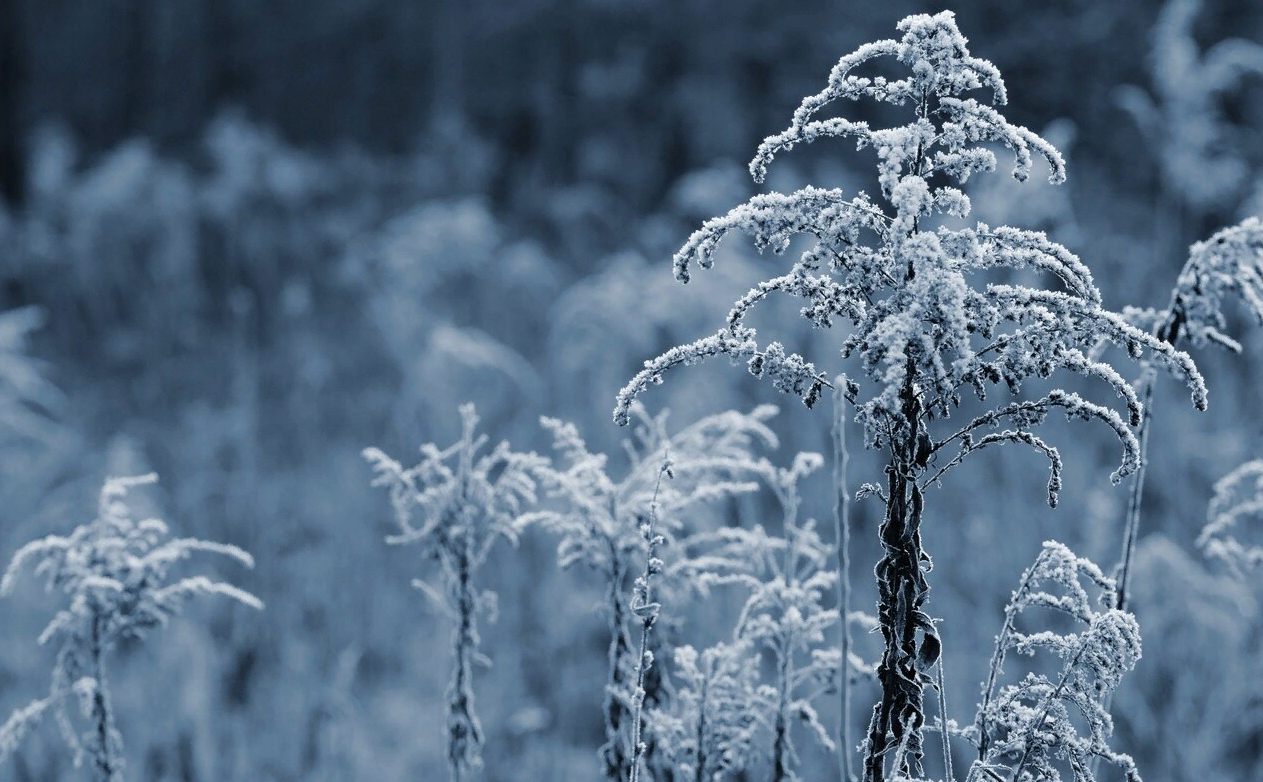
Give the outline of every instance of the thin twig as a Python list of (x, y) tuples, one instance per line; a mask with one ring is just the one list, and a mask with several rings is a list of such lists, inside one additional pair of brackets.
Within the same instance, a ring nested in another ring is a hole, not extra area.
[(1150, 431), (1153, 388), (1155, 379), (1153, 369), (1147, 366), (1142, 379), (1145, 385), (1139, 437), (1140, 449), (1140, 459), (1130, 489), (1127, 519), (1119, 574), (1115, 609), (1126, 610), (1132, 561), (1139, 528), (1141, 505), (1147, 462), (1147, 449)]
[(954, 782), (954, 775), (950, 744), (950, 736), (948, 728), (948, 716), (945, 693), (944, 654), (940, 649), (940, 654), (937, 664), (937, 685), (941, 724), (941, 735), (945, 774), (945, 782)]
[(847, 477), (849, 454), (846, 443), (844, 403), (845, 376), (835, 377), (833, 426), (835, 503), (834, 508), (835, 538), (837, 542), (840, 573), (838, 581), (838, 597), (841, 616), (841, 682), (840, 745), (842, 782), (855, 782), (852, 767), (852, 745), (850, 733), (850, 686), (849, 663), (851, 639), (848, 621), (851, 591), (849, 546), (850, 542), (850, 501)]

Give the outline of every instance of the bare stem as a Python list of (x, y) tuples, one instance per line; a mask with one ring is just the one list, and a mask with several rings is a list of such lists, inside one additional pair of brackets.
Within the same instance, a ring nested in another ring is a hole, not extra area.
[(1145, 384), (1142, 415), (1139, 437), (1140, 450), (1138, 466), (1131, 483), (1122, 554), (1119, 573), (1117, 594), (1115, 608), (1125, 611), (1128, 594), (1132, 560), (1139, 529), (1141, 505), (1147, 462), (1147, 448), (1152, 419), (1151, 412), (1155, 376), (1152, 368), (1147, 367), (1142, 380)]
[(477, 602), (472, 583), (472, 535), (467, 531), (457, 557), (457, 571), (456, 596), (459, 621), (452, 637), (453, 651), (452, 670), (448, 688), (448, 750), (449, 770), (453, 782), (462, 782), (465, 771), (476, 763), (479, 748), (483, 739), (480, 726), (474, 711), (474, 702), (472, 686), (472, 663), (478, 641), (475, 617)]
[(937, 666), (937, 683), (938, 697), (941, 725), (941, 733), (945, 775), (945, 782), (954, 782), (954, 776), (948, 727), (948, 716), (945, 691), (944, 656), (940, 655)]
[(120, 764), (114, 756), (113, 735), (114, 731), (112, 710), (110, 702), (106, 677), (105, 654), (105, 645), (101, 635), (102, 618), (99, 614), (93, 617), (91, 628), (91, 660), (96, 684), (93, 696), (93, 706), (92, 710), (96, 728), (96, 749), (93, 760), (98, 782), (115, 782), (120, 779)]
[(626, 706), (613, 694), (624, 685), (624, 662), (631, 652), (631, 645), (626, 622), (627, 611), (623, 593), (626, 565), (621, 554), (611, 542), (611, 558), (613, 569), (609, 585), (611, 641), (608, 652), (608, 668), (604, 707), (606, 742), (602, 748), (606, 777), (617, 782), (627, 775), (628, 760), (622, 736), (622, 728), (628, 716)]
[(793, 672), (792, 666), (793, 648), (791, 636), (789, 645), (782, 653), (778, 662), (778, 706), (774, 729), (773, 762), (773, 782), (783, 782), (791, 778), (788, 765), (789, 729), (789, 708), (790, 704)]
[(850, 524), (849, 511), (850, 499), (847, 479), (849, 456), (846, 441), (844, 403), (845, 377), (839, 376), (834, 383), (834, 423), (833, 427), (835, 500), (834, 507), (835, 537), (839, 562), (838, 599), (841, 618), (840, 743), (842, 782), (853, 782), (855, 778), (852, 767), (852, 744), (850, 732), (850, 684), (849, 665), (851, 638), (848, 619), (850, 611)]

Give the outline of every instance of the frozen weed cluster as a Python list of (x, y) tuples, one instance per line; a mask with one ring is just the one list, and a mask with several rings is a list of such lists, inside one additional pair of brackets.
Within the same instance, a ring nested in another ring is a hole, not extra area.
[[(78, 767), (86, 759), (97, 782), (118, 782), (123, 779), (122, 739), (116, 727), (107, 678), (107, 655), (121, 640), (142, 637), (148, 630), (165, 624), (187, 600), (200, 595), (222, 595), (261, 611), (263, 604), (253, 595), (230, 584), (192, 575), (167, 584), (169, 570), (195, 551), (228, 555), (247, 567), (253, 567), (253, 557), (235, 546), (189, 538), (170, 538), (167, 524), (157, 519), (134, 519), (125, 501), (131, 488), (156, 482), (156, 474), (130, 478), (109, 478), (102, 487), (96, 518), (65, 536), (50, 535), (19, 548), (0, 581), (0, 595), (10, 594), (18, 574), (28, 565), (34, 565), (34, 575), (45, 578), (47, 589), (64, 594), (70, 603), (55, 615), (38, 638), (41, 645), (53, 642), (58, 646), (48, 695), (15, 712), (0, 728), (0, 762), (15, 753), (23, 737), (50, 709)], [(81, 733), (70, 718), (65, 705), (76, 698), (89, 728)]]
[[(1145, 358), (1188, 382), (1196, 407), (1206, 407), (1205, 384), (1188, 356), (1104, 307), (1090, 272), (1076, 256), (1041, 233), (982, 224), (954, 229), (937, 217), (966, 218), (970, 198), (954, 185), (997, 166), (989, 144), (1005, 145), (1015, 156), (1014, 178), (1026, 179), (1035, 153), (1047, 159), (1053, 184), (1066, 178), (1061, 156), (1049, 143), (966, 93), (986, 89), (994, 106), (1008, 102), (1004, 84), (992, 63), (971, 56), (950, 12), (908, 17), (898, 25), (904, 37), (868, 44), (838, 61), (825, 90), (804, 100), (788, 129), (764, 140), (749, 169), (759, 182), (778, 153), (827, 137), (847, 137), (877, 153), (880, 199), (809, 187), (790, 194), (762, 194), (699, 229), (675, 256), (676, 277), (687, 283), (692, 266), (710, 267), (719, 240), (736, 229), (751, 234), (757, 246), (784, 253), (798, 233), (814, 239), (787, 274), (761, 283), (735, 303), (721, 331), (650, 360), (619, 396), (614, 420), (625, 423), (629, 404), (670, 368), (721, 355), (746, 361), (750, 372), (813, 406), (829, 381), (814, 363), (774, 342), (761, 345), (745, 320), (755, 305), (777, 292), (804, 299), (802, 315), (818, 328), (829, 328), (840, 318), (852, 324), (840, 354), (860, 358), (871, 392), (850, 380), (844, 392), (866, 434), (865, 445), (887, 451), (886, 484), (875, 491), (887, 507), (880, 534), (885, 555), (877, 566), (880, 627), (887, 646), (877, 672), (882, 688), (864, 744), (864, 782), (922, 777), (923, 690), (942, 649), (937, 627), (925, 611), (929, 559), (920, 542), (926, 490), (974, 451), (1005, 443), (1026, 444), (1050, 461), (1049, 503), (1055, 506), (1062, 480), (1060, 454), (1032, 431), (1056, 408), (1072, 419), (1099, 420), (1112, 429), (1125, 450), (1115, 483), (1140, 465), (1140, 445), (1130, 427), (1141, 422), (1142, 406), (1134, 388), (1114, 367), (1091, 355), (1099, 340), (1123, 347), (1133, 359)], [(1025, 381), (1046, 379), (1060, 369), (1106, 382), (1123, 399), (1128, 415), (1057, 388), (1030, 399), (1019, 396)], [(910, 108), (914, 118), (906, 125), (881, 130), (846, 118), (815, 119), (823, 107), (862, 98)], [(984, 401), (989, 386), (1003, 385), (1015, 398), (938, 435), (935, 430), (961, 405), (965, 388)], [(1059, 281), (1059, 291), (985, 282), (989, 270), (1034, 268)], [(911, 71), (902, 79), (855, 73), (872, 60), (890, 57)]]
[[(688, 283), (693, 267), (710, 268), (719, 241), (734, 230), (749, 233), (759, 248), (785, 253), (799, 233), (815, 239), (786, 274), (761, 283), (735, 303), (720, 331), (656, 357), (618, 394), (616, 423), (637, 422), (626, 476), (611, 478), (604, 455), (591, 453), (573, 425), (546, 417), (557, 460), (520, 456), (513, 503), (489, 512), (508, 538), (532, 524), (560, 537), (558, 563), (592, 568), (604, 585), (610, 641), (604, 708), (603, 772), (610, 780), (744, 778), (765, 766), (773, 782), (798, 778), (795, 733), (802, 729), (839, 755), (843, 780), (853, 780), (845, 713), (851, 684), (870, 677), (881, 687), (861, 750), (864, 782), (925, 779), (923, 733), (934, 728), (943, 736), (943, 774), (953, 779), (951, 736), (977, 748), (966, 780), (1060, 781), (1063, 767), (1079, 782), (1093, 781), (1100, 758), (1139, 780), (1132, 758), (1111, 749), (1110, 695), (1141, 656), (1139, 626), (1123, 608), (1130, 543), (1126, 544), (1120, 584), (1058, 543), (1049, 542), (1022, 578), (1005, 615), (975, 723), (963, 729), (946, 716), (940, 626), (926, 611), (930, 558), (920, 543), (927, 491), (971, 454), (995, 444), (1025, 444), (1049, 460), (1048, 502), (1055, 507), (1062, 484), (1061, 456), (1034, 431), (1053, 411), (1106, 424), (1124, 448), (1115, 483), (1143, 468), (1152, 375), (1160, 368), (1185, 381), (1199, 410), (1207, 406), (1206, 386), (1189, 356), (1176, 348), (1180, 334), (1237, 348), (1222, 332), (1221, 298), (1233, 291), (1259, 310), (1257, 226), (1250, 221), (1196, 246), (1166, 312), (1107, 310), (1085, 264), (1040, 232), (984, 225), (951, 227), (970, 213), (970, 198), (955, 185), (996, 167), (995, 143), (1014, 153), (1013, 177), (1026, 180), (1035, 154), (1047, 160), (1054, 185), (1066, 177), (1058, 150), (993, 107), (1007, 103), (1005, 86), (993, 64), (970, 55), (951, 12), (901, 21), (902, 38), (869, 44), (838, 62), (824, 91), (804, 100), (788, 129), (764, 141), (749, 169), (757, 182), (780, 152), (827, 137), (848, 137), (876, 151), (880, 198), (816, 188), (760, 195), (702, 226), (675, 256), (676, 278)], [(669, 369), (718, 356), (744, 361), (751, 373), (813, 405), (832, 387), (835, 401), (835, 542), (825, 543), (812, 520), (800, 520), (801, 481), (824, 464), (817, 454), (800, 454), (788, 468), (777, 468), (754, 449), (776, 447), (766, 408), (715, 415), (673, 435), (636, 400)], [(841, 407), (851, 403), (866, 446), (886, 453), (885, 481), (860, 488), (884, 503), (876, 618), (850, 611), (845, 429)], [(848, 321), (841, 358), (858, 357), (863, 377), (829, 380), (816, 364), (775, 341), (762, 343), (745, 319), (774, 292), (803, 299), (802, 316), (821, 330)], [(682, 640), (685, 601), (711, 598), (718, 589), (743, 589), (746, 597), (730, 637), (701, 649)], [(779, 536), (760, 524), (709, 529), (690, 518), (702, 503), (757, 491), (762, 483), (780, 505)], [(815, 118), (830, 103), (864, 99), (911, 109), (909, 124), (883, 129), (842, 118)], [(1061, 370), (1104, 382), (1120, 396), (1125, 413), (1058, 388), (1022, 395)], [(448, 704), (465, 728), (447, 733), (454, 780), (473, 765), (468, 735), (480, 740), (469, 696)], [(1031, 654), (1051, 651), (1061, 668), (999, 686), (1008, 653)], [(427, 491), (386, 457), (370, 452), (397, 505)], [(880, 632), (885, 647), (880, 662), (869, 666), (849, 648), (852, 623)], [(1009, 396), (955, 427), (945, 425), (969, 388), (983, 404), (994, 386)], [(1111, 344), (1142, 364), (1146, 400), (1102, 355)], [(1049, 290), (991, 281), (999, 269), (1033, 269), (1056, 281)], [(817, 712), (820, 698), (842, 694), (841, 746)], [(892, 58), (910, 72), (898, 80), (856, 72), (878, 58)], [(1032, 608), (1059, 615), (1045, 631), (1018, 627)], [(1243, 511), (1227, 511), (1204, 537), (1217, 552), (1232, 546), (1213, 536)], [(927, 725), (923, 688), (938, 690), (941, 715)], [(521, 513), (537, 482), (544, 488), (543, 509)], [(455, 671), (467, 667), (459, 659), (477, 638), (454, 643)], [(1137, 506), (1134, 501), (1125, 529), (1134, 543)], [(476, 606), (449, 612), (460, 627)], [(967, 95), (979, 89), (990, 93), (991, 107)], [(480, 513), (472, 507), (443, 517), (452, 520)], [(432, 463), (451, 455), (428, 446)]]
[[(1263, 224), (1250, 219), (1194, 246), (1165, 310), (1108, 310), (1086, 264), (1041, 232), (964, 222), (972, 209), (965, 183), (997, 167), (997, 146), (1013, 153), (1012, 177), (1025, 182), (1037, 156), (1047, 161), (1053, 185), (1065, 180), (1064, 161), (1050, 142), (1003, 117), (1008, 92), (994, 64), (972, 55), (950, 12), (904, 18), (898, 38), (867, 44), (838, 61), (822, 91), (803, 100), (786, 130), (763, 140), (748, 170), (761, 183), (778, 154), (825, 138), (844, 138), (876, 153), (876, 195), (815, 187), (760, 194), (700, 227), (673, 257), (679, 281), (713, 265), (720, 241), (736, 231), (780, 255), (807, 244), (786, 273), (759, 283), (736, 301), (718, 331), (649, 360), (618, 395), (613, 420), (631, 428), (623, 470), (589, 448), (576, 425), (550, 416), (539, 420), (552, 442), (552, 457), (488, 444), (472, 403), (460, 407), (461, 435), (450, 447), (427, 444), (409, 468), (374, 447), (363, 450), (376, 487), (387, 488), (398, 530), (386, 543), (411, 547), (433, 571), (411, 582), (452, 627), (442, 736), (452, 782), (472, 780), (483, 763), (484, 732), (476, 709), (474, 667), (491, 663), (482, 648), (479, 621), (496, 619), (497, 595), (481, 586), (480, 572), (497, 544), (529, 533), (555, 537), (558, 567), (588, 569), (600, 582), (608, 642), (601, 702), (600, 772), (610, 781), (800, 780), (803, 747), (836, 754), (841, 782), (927, 782), (925, 733), (942, 739), (942, 779), (954, 782), (953, 741), (973, 747), (967, 782), (1092, 782), (1103, 760), (1140, 782), (1133, 758), (1112, 748), (1111, 696), (1141, 656), (1140, 628), (1127, 606), (1156, 374), (1161, 369), (1185, 383), (1198, 410), (1208, 404), (1205, 383), (1179, 340), (1242, 349), (1226, 330), (1223, 300), (1232, 295), (1263, 324)], [(922, 544), (928, 492), (974, 452), (1005, 444), (1027, 445), (1048, 462), (1047, 502), (1054, 508), (1063, 485), (1062, 455), (1036, 432), (1053, 413), (1104, 424), (1123, 451), (1113, 482), (1133, 477), (1117, 578), (1051, 540), (1024, 573), (1005, 610), (975, 719), (963, 727), (947, 715), (942, 627), (928, 612), (930, 556)], [(96, 519), (65, 537), (52, 535), (21, 547), (0, 582), (5, 595), (27, 563), (69, 601), (38, 639), (59, 644), (48, 695), (15, 712), (0, 729), (0, 762), (15, 753), (25, 733), (51, 710), (78, 764), (87, 758), (98, 782), (122, 780), (123, 749), (110, 701), (105, 658), (118, 641), (162, 624), (191, 596), (216, 593), (258, 609), (263, 604), (244, 590), (197, 575), (167, 583), (168, 570), (196, 550), (224, 554), (252, 567), (251, 555), (233, 546), (171, 537), (162, 521), (132, 519), (125, 493), (153, 475), (106, 481)], [(717, 413), (672, 433), (666, 414), (650, 415), (639, 398), (671, 368), (724, 355), (812, 408), (831, 388), (833, 541), (801, 509), (824, 457), (800, 452), (785, 467), (774, 462), (773, 406)], [(1243, 523), (1263, 511), (1263, 461), (1246, 464), (1219, 482), (1198, 546), (1241, 576), (1263, 567), (1263, 547), (1237, 539)], [(775, 293), (802, 300), (801, 316), (820, 331), (845, 322), (837, 356), (808, 357), (760, 336), (746, 320)], [(881, 501), (875, 616), (851, 609), (849, 511), (852, 497)], [(853, 494), (848, 482), (845, 406), (885, 468)], [(819, 118), (827, 108), (864, 99), (906, 112), (907, 123), (882, 129), (841, 117)], [(28, 364), (0, 362), (0, 405), (28, 413), (22, 390), (37, 381)], [(720, 607), (740, 604), (719, 638), (691, 634), (687, 618), (697, 602)], [(1053, 376), (1077, 375), (1112, 389), (1122, 402), (1106, 405), (1051, 384)], [(863, 740), (850, 738), (851, 688), (865, 683), (876, 694)], [(22, 313), (0, 316), (0, 353), (21, 341), (32, 320)], [(763, 509), (776, 503), (771, 519), (715, 521), (714, 506)], [(867, 663), (852, 647), (852, 627), (881, 637), (880, 659)], [(1103, 355), (1113, 345), (1142, 366), (1140, 381), (1131, 383)], [(360, 652), (350, 646), (332, 701), (347, 700)], [(1256, 51), (1240, 45), (1223, 51), (1223, 68), (1247, 69)], [(1175, 0), (1166, 23), (1174, 30), (1196, 2)], [(824, 364), (849, 360), (861, 371), (830, 380)], [(1004, 282), (1017, 269), (1049, 282), (1047, 288)], [(388, 261), (410, 267), (410, 243), (387, 247)], [(1015, 656), (1033, 658), (1029, 672), (1004, 682)], [(66, 706), (76, 698), (89, 730), (77, 729)], [(420, 227), (448, 229), (451, 215), (435, 213)], [(927, 718), (926, 688), (938, 695), (938, 720)], [(1170, 105), (1192, 100), (1169, 83)], [(412, 313), (407, 295), (390, 301)], [(487, 239), (475, 219), (470, 236)]]

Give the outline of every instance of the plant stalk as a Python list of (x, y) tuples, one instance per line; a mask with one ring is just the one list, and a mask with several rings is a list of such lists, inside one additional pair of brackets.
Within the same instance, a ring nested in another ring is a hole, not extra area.
[(835, 500), (834, 507), (835, 538), (838, 548), (837, 552), (839, 569), (838, 590), (838, 601), (841, 620), (840, 724), (839, 728), (842, 782), (854, 782), (852, 758), (853, 747), (850, 730), (850, 679), (849, 664), (851, 640), (849, 624), (851, 584), (850, 579), (850, 499), (847, 480), (849, 461), (846, 439), (843, 389), (846, 385), (845, 378), (839, 375), (834, 384), (834, 423), (833, 427)]

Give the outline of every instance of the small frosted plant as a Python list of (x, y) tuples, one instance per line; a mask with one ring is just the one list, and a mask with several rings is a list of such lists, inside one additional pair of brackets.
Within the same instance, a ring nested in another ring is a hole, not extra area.
[(1249, 574), (1263, 573), (1263, 544), (1244, 542), (1238, 539), (1240, 522), (1248, 520), (1257, 523), (1263, 518), (1263, 461), (1255, 460), (1243, 464), (1216, 483), (1208, 511), (1208, 522), (1199, 535), (1196, 544), (1207, 557), (1224, 563), (1237, 578), (1244, 578)]
[[(121, 639), (141, 638), (147, 630), (164, 625), (192, 596), (221, 594), (258, 610), (264, 607), (259, 599), (235, 586), (194, 575), (167, 584), (168, 571), (195, 551), (226, 555), (251, 568), (253, 557), (235, 546), (189, 538), (170, 538), (167, 525), (158, 519), (134, 520), (124, 499), (131, 488), (156, 482), (156, 474), (137, 477), (107, 479), (101, 491), (96, 518), (65, 536), (51, 535), (24, 545), (15, 555), (0, 581), (0, 596), (9, 594), (21, 569), (33, 563), (34, 575), (45, 578), (47, 589), (66, 595), (70, 604), (57, 613), (39, 636), (39, 643), (58, 646), (48, 696), (19, 709), (0, 728), (0, 763), (15, 752), (26, 732), (51, 710), (78, 767), (87, 759), (96, 782), (118, 782), (123, 779), (123, 743), (115, 724), (108, 683), (106, 657)], [(66, 703), (74, 697), (89, 728), (81, 733), (66, 710)]]
[[(800, 522), (798, 515), (801, 501), (798, 482), (824, 464), (818, 453), (800, 453), (789, 469), (776, 468), (763, 459), (761, 471), (780, 504), (785, 538), (768, 537), (760, 524), (751, 530), (727, 529), (714, 534), (716, 544), (699, 558), (677, 565), (695, 572), (698, 586), (704, 594), (717, 585), (738, 585), (750, 591), (733, 630), (733, 645), (771, 652), (775, 665), (775, 680), (762, 698), (771, 708), (765, 720), (771, 728), (771, 745), (766, 754), (771, 760), (773, 782), (797, 779), (792, 769), (796, 759), (792, 730), (797, 723), (805, 724), (820, 743), (831, 751), (837, 747), (818, 717), (814, 702), (827, 693), (839, 691), (839, 679), (843, 674), (840, 649), (826, 646), (826, 632), (840, 621), (839, 610), (824, 608), (824, 598), (835, 586), (839, 571), (826, 567), (837, 552), (824, 543), (816, 531), (814, 521)], [(845, 670), (847, 677), (864, 672), (864, 665), (857, 660)]]
[[(1091, 273), (1077, 257), (1039, 232), (984, 225), (955, 229), (931, 222), (968, 216), (971, 202), (957, 185), (997, 165), (989, 144), (1005, 145), (1015, 155), (1014, 177), (1026, 180), (1035, 153), (1048, 160), (1053, 184), (1065, 180), (1064, 164), (1058, 151), (1030, 130), (1010, 124), (996, 109), (964, 95), (985, 88), (996, 106), (1007, 102), (1005, 86), (993, 63), (971, 56), (950, 12), (907, 17), (898, 26), (904, 37), (868, 44), (837, 62), (825, 90), (804, 100), (788, 129), (764, 140), (749, 168), (759, 182), (778, 153), (828, 137), (848, 137), (876, 152), (880, 200), (811, 186), (790, 194), (764, 193), (701, 227), (674, 257), (675, 276), (687, 283), (693, 266), (709, 268), (719, 242), (732, 230), (750, 233), (758, 248), (784, 252), (799, 233), (815, 239), (787, 273), (761, 283), (736, 302), (719, 332), (651, 359), (619, 395), (613, 418), (625, 424), (633, 401), (672, 367), (720, 356), (745, 361), (750, 372), (813, 406), (831, 382), (812, 362), (775, 341), (762, 343), (745, 319), (759, 302), (777, 293), (804, 299), (803, 316), (818, 328), (830, 328), (839, 317), (851, 324), (840, 355), (859, 357), (869, 390), (854, 382), (845, 390), (868, 446), (886, 450), (885, 518), (879, 532), (884, 554), (877, 566), (879, 617), (886, 649), (878, 670), (883, 693), (873, 712), (865, 750), (864, 779), (870, 782), (886, 779), (886, 761), (898, 755), (892, 775), (922, 775), (923, 690), (940, 649), (938, 632), (925, 610), (928, 558), (920, 543), (926, 489), (971, 454), (995, 444), (1025, 444), (1045, 456), (1050, 464), (1048, 500), (1054, 506), (1062, 483), (1059, 453), (1032, 431), (1053, 411), (1106, 424), (1123, 445), (1123, 461), (1112, 477), (1116, 483), (1139, 466), (1139, 444), (1129, 426), (1139, 424), (1142, 407), (1134, 389), (1114, 367), (1089, 355), (1098, 340), (1121, 346), (1135, 360), (1145, 356), (1188, 382), (1197, 408), (1206, 407), (1205, 385), (1189, 357), (1103, 307)], [(1122, 398), (1128, 415), (1057, 388), (1031, 399), (1019, 397), (1025, 380), (1045, 380), (1060, 369), (1105, 382)], [(814, 119), (830, 102), (866, 99), (909, 108), (913, 118), (905, 125), (882, 129), (844, 118)], [(939, 436), (935, 432), (971, 388), (980, 401), (995, 386), (1005, 386), (1018, 400), (1002, 404)], [(1057, 291), (985, 281), (992, 269), (1034, 269), (1056, 279)], [(904, 78), (860, 75), (855, 70), (879, 58), (892, 58), (911, 72)]]
[[(1225, 298), (1232, 296), (1240, 299), (1257, 324), (1263, 325), (1263, 222), (1251, 217), (1240, 224), (1219, 231), (1206, 240), (1193, 245), (1188, 259), (1180, 273), (1166, 310), (1127, 308), (1124, 313), (1130, 321), (1174, 348), (1185, 336), (1196, 348), (1216, 344), (1234, 353), (1241, 352), (1241, 344), (1223, 332), (1226, 322), (1222, 308)], [(1143, 411), (1139, 431), (1139, 466), (1132, 478), (1118, 578), (1117, 608), (1126, 608), (1130, 587), (1131, 566), (1138, 537), (1152, 411), (1153, 385), (1156, 379), (1153, 369), (1146, 361), (1139, 384), (1143, 389)]]
[(677, 693), (669, 709), (651, 710), (646, 717), (647, 728), (656, 738), (664, 758), (685, 782), (711, 782), (743, 772), (767, 755), (759, 740), (772, 727), (766, 717), (776, 711), (776, 693), (773, 687), (759, 684), (758, 658), (748, 642), (720, 643), (699, 653), (694, 647), (686, 645), (674, 650), (674, 668)]
[(422, 557), (438, 561), (440, 588), (418, 578), (412, 582), (454, 626), (451, 639), (451, 669), (446, 691), (446, 739), (448, 767), (453, 782), (460, 782), (482, 765), (483, 731), (476, 713), (473, 686), (473, 663), (490, 664), (479, 648), (478, 615), (487, 613), (494, 618), (496, 599), (494, 592), (478, 590), (473, 580), (499, 538), (515, 543), (525, 522), (524, 507), (535, 502), (536, 477), (547, 461), (532, 453), (515, 453), (506, 441), (480, 456), (488, 437), (475, 434), (479, 420), (472, 404), (461, 405), (462, 435), (458, 441), (444, 450), (430, 443), (421, 447), (422, 461), (408, 470), (376, 448), (365, 449), (364, 455), (377, 473), (371, 485), (388, 487), (400, 532), (387, 538), (389, 545), (419, 545)]
[[(558, 562), (563, 569), (582, 564), (599, 574), (605, 588), (604, 602), (610, 633), (604, 712), (606, 741), (601, 751), (607, 778), (624, 781), (631, 772), (630, 713), (626, 699), (616, 694), (629, 691), (629, 680), (638, 666), (631, 634), (632, 611), (627, 584), (639, 561), (647, 558), (648, 543), (640, 531), (656, 501), (656, 534), (670, 542), (683, 532), (683, 515), (697, 506), (757, 489), (749, 477), (757, 467), (752, 452), (759, 447), (775, 448), (778, 441), (765, 422), (777, 411), (773, 406), (761, 406), (748, 413), (731, 411), (707, 417), (671, 435), (667, 430), (665, 413), (653, 418), (638, 404), (631, 411), (639, 420), (632, 439), (625, 444), (631, 463), (627, 473), (618, 481), (607, 473), (607, 455), (591, 453), (574, 425), (551, 418), (541, 418), (542, 425), (552, 433), (559, 466), (542, 471), (541, 478), (548, 494), (559, 501), (559, 508), (533, 513), (532, 518), (559, 535)], [(659, 471), (669, 451), (674, 478), (665, 484), (659, 481)]]
[[(1103, 702), (1142, 655), (1139, 629), (1132, 615), (1113, 607), (1115, 584), (1094, 563), (1078, 557), (1061, 544), (1049, 541), (1024, 575), (1005, 610), (1005, 621), (997, 639), (974, 725), (959, 732), (976, 745), (979, 754), (967, 777), (968, 782), (1061, 782), (1059, 762), (1069, 766), (1074, 782), (1094, 782), (1093, 761), (1099, 757), (1121, 768), (1130, 782), (1141, 782), (1132, 757), (1112, 750), (1108, 745), (1113, 723)], [(1030, 672), (1017, 683), (997, 687), (1008, 652), (1029, 655), (1048, 651), (1061, 659), (1061, 670), (1054, 678)], [(1066, 616), (1080, 627), (1079, 632), (1020, 631), (1017, 620), (1032, 609), (1043, 609)], [(1089, 591), (1098, 593), (1095, 602)]]

